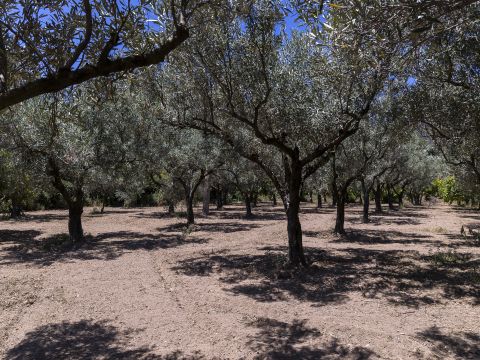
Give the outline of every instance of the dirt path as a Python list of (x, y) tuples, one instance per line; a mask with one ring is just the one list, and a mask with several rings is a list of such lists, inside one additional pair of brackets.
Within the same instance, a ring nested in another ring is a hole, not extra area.
[(349, 207), (347, 213), (347, 236), (337, 237), (331, 233), (334, 217), (334, 209), (316, 209), (305, 203), (302, 221), (308, 255), (313, 263), (311, 269), (294, 276), (283, 270), (286, 239), (285, 222), (281, 209), (264, 205), (255, 209), (257, 216), (251, 220), (243, 219), (241, 207), (231, 206), (223, 211), (214, 211), (209, 218), (199, 218), (193, 232), (185, 231), (181, 219), (165, 217), (161, 208), (108, 209), (105, 215), (91, 215), (87, 208), (84, 227), (90, 234), (88, 244), (74, 251), (63, 251), (59, 247), (66, 224), (66, 213), (62, 211), (34, 212), (22, 221), (0, 221), (0, 358), (11, 359), (327, 359), (480, 359), (480, 248), (471, 237), (460, 237), (460, 226), (480, 227), (480, 214), (440, 204), (432, 207), (410, 208), (373, 215), (369, 224), (360, 224), (360, 207)]

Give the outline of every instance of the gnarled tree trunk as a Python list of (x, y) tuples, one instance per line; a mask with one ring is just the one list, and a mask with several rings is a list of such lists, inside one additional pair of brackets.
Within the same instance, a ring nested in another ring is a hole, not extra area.
[(364, 201), (363, 202), (363, 209), (362, 222), (364, 223), (368, 223), (369, 221), (369, 212), (370, 198), (369, 200), (370, 194), (370, 190), (365, 184), (363, 180), (362, 182), (362, 189)]
[(335, 230), (334, 228), (335, 233), (340, 234), (345, 234), (344, 224), (345, 220), (345, 210), (346, 194), (346, 190), (342, 189), (337, 199), (337, 206), (336, 217)]
[(223, 208), (223, 191), (221, 189), (218, 189), (217, 193), (216, 191), (216, 209), (218, 210), (222, 210)]
[(246, 216), (248, 218), (252, 217), (252, 211), (251, 200), (251, 196), (248, 194), (244, 194), (244, 200), (245, 204)]
[(69, 219), (68, 223), (69, 237), (71, 242), (74, 243), (82, 242), (84, 240), (84, 236), (82, 224), (82, 219), (81, 219), (83, 212), (83, 198), (69, 204)]
[(301, 174), (302, 169), (295, 163), (293, 162), (290, 176), (289, 177), (289, 191), (288, 198), (285, 202), (287, 205), (287, 228), (289, 247), (289, 261), (292, 266), (300, 266), (298, 265), (308, 266), (303, 247), (302, 231), (299, 216), (300, 203), (301, 199), (300, 197), (301, 183)]
[(194, 224), (195, 218), (194, 220), (193, 201), (193, 194), (190, 193), (190, 192), (186, 195), (185, 199), (186, 205), (187, 225), (191, 225)]
[(387, 199), (389, 210), (393, 210), (394, 209), (392, 196), (392, 192), (391, 185), (387, 185)]
[(204, 181), (203, 188), (203, 203), (202, 212), (204, 216), (209, 216), (210, 194), (209, 177), (207, 176)]
[(169, 215), (173, 215), (175, 212), (175, 205), (173, 201), (169, 201), (168, 204), (168, 213)]
[(323, 204), (322, 206), (322, 196), (320, 191), (318, 192), (317, 193), (317, 208), (322, 208)]
[(375, 211), (376, 213), (380, 213), (383, 211), (382, 206), (382, 193), (381, 186), (379, 183), (376, 185), (375, 194)]

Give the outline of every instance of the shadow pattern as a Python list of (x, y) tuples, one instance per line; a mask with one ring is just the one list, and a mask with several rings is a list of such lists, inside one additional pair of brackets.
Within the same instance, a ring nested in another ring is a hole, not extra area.
[(140, 331), (134, 330), (121, 331), (105, 322), (95, 322), (83, 320), (76, 322), (65, 322), (41, 326), (28, 333), (22, 341), (6, 353), (6, 360), (41, 360), (64, 359), (75, 360), (108, 359), (162, 360), (202, 360), (206, 358), (199, 353), (191, 355), (186, 355), (179, 351), (164, 355), (155, 355), (149, 347), (132, 348), (129, 344), (130, 337)]
[[(370, 359), (374, 354), (372, 350), (362, 347), (351, 347), (340, 344), (338, 340), (334, 338), (329, 341), (320, 344), (321, 333), (317, 329), (307, 326), (305, 320), (295, 320), (291, 323), (288, 323), (268, 318), (261, 318), (247, 325), (257, 328), (258, 332), (251, 339), (247, 344), (251, 349), (257, 353), (254, 359), (277, 359), (281, 360), (296, 359), (309, 359), (313, 360), (325, 358), (332, 359), (340, 359), (363, 360)], [(315, 346), (310, 345), (313, 342)]]
[(261, 302), (285, 301), (290, 298), (311, 302), (316, 306), (347, 301), (349, 292), (358, 292), (368, 298), (383, 298), (395, 305), (400, 305), (414, 308), (453, 299), (467, 299), (474, 305), (480, 305), (480, 275), (477, 270), (480, 260), (465, 256), (461, 262), (442, 265), (435, 263), (435, 255), (421, 256), (417, 251), (383, 250), (370, 250), (355, 248), (349, 248), (332, 252), (311, 248), (307, 250), (313, 264), (308, 269), (293, 271), (286, 268), (285, 247), (268, 247), (264, 253), (259, 255), (220, 255), (191, 258), (179, 262), (173, 269), (181, 274), (189, 276), (215, 276), (226, 285), (225, 290), (236, 295), (247, 296)]
[(22, 231), (0, 230), (0, 245), (4, 245), (0, 249), (0, 264), (19, 263), (29, 263), (42, 266), (48, 266), (56, 262), (79, 260), (113, 260), (129, 252), (140, 250), (146, 250), (167, 249), (190, 244), (201, 244), (209, 241), (198, 237), (190, 237), (183, 235), (146, 234), (126, 231), (104, 233), (96, 236), (87, 236), (85, 242), (78, 244), (69, 244), (68, 235), (64, 234), (55, 235), (48, 238), (39, 239), (40, 231)]
[(452, 355), (458, 358), (465, 359), (480, 359), (480, 334), (471, 332), (464, 332), (453, 334), (444, 334), (439, 328), (434, 326), (423, 331), (417, 334), (417, 337), (422, 340), (427, 341), (433, 344), (432, 352), (439, 358), (444, 358)]

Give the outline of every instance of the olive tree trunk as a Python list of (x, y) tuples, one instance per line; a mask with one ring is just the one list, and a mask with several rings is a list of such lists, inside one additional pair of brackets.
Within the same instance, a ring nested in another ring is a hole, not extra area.
[(289, 248), (289, 261), (292, 266), (297, 266), (299, 265), (308, 266), (303, 247), (302, 231), (299, 216), (301, 197), (300, 190), (301, 192), (301, 182), (302, 170), (299, 164), (293, 163), (288, 183), (289, 189), (288, 197), (284, 202), (287, 206), (286, 212), (287, 214), (287, 228)]
[(252, 217), (252, 213), (251, 198), (249, 195), (245, 194), (244, 195), (244, 200), (245, 204), (246, 216), (248, 218)]
[(203, 193), (203, 204), (202, 211), (203, 215), (207, 216), (209, 215), (210, 195), (210, 191), (209, 178), (208, 176), (204, 178)]
[(376, 213), (380, 213), (383, 211), (382, 206), (382, 196), (381, 185), (379, 184), (376, 185), (375, 194), (375, 211)]
[(173, 215), (175, 212), (175, 205), (173, 201), (169, 201), (168, 204), (168, 213), (169, 215)]
[(365, 185), (364, 181), (362, 181), (362, 189), (364, 201), (363, 202), (363, 209), (362, 222), (364, 223), (368, 223), (369, 221), (369, 212), (370, 198), (369, 200), (370, 194), (370, 189), (366, 186)]
[(74, 243), (82, 242), (84, 239), (84, 235), (82, 225), (83, 204), (83, 200), (79, 200), (75, 202), (70, 204), (69, 205), (69, 219), (68, 223), (69, 237), (71, 242)]
[(335, 230), (334, 228), (335, 233), (340, 234), (345, 234), (344, 224), (345, 220), (345, 201), (346, 197), (344, 194), (340, 194), (337, 199), (337, 206), (336, 217)]
[(223, 208), (223, 192), (220, 188), (216, 193), (216, 209), (218, 210), (222, 210)]
[(392, 195), (392, 190), (390, 185), (387, 185), (387, 199), (389, 210), (393, 210), (394, 209)]
[(188, 195), (187, 193), (185, 199), (186, 205), (187, 225), (191, 225), (194, 224), (195, 220), (194, 216), (193, 205), (194, 196), (189, 191)]

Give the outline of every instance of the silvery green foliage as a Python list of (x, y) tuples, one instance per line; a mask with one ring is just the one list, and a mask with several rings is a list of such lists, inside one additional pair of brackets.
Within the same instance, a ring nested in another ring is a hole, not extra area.
[(255, 164), (250, 161), (240, 157), (236, 154), (231, 154), (227, 159), (225, 163), (220, 170), (224, 178), (236, 188), (244, 198), (247, 197), (252, 198), (261, 191), (270, 187), (270, 182), (263, 171)]
[(229, 14), (225, 13), (209, 26), (208, 31), (196, 34), (190, 43), (191, 48), (172, 57), (160, 80), (162, 90), (167, 94), (163, 99), (168, 119), (180, 126), (196, 128), (215, 135), (231, 145), (238, 153), (259, 164), (282, 194), (287, 192), (285, 181), (285, 166), (297, 150), (303, 167), (303, 179), (307, 178), (327, 160), (331, 149), (355, 131), (361, 119), (367, 112), (376, 94), (382, 88), (386, 69), (383, 62), (376, 67), (368, 66), (362, 67), (353, 52), (332, 51), (328, 49), (312, 47), (311, 39), (305, 34), (295, 33), (291, 38), (276, 30), (282, 20), (272, 2), (258, 1), (245, 12), (235, 16), (233, 8)]
[[(460, 178), (466, 187), (473, 191), (480, 186), (480, 74), (479, 70), (480, 58), (480, 48), (479, 44), (480, 26), (477, 22), (469, 23), (457, 28), (452, 28), (450, 32), (439, 38), (438, 42), (425, 49), (425, 58), (418, 64), (417, 71), (418, 80), (413, 93), (412, 100), (416, 100), (416, 105), (411, 107), (412, 116), (422, 125), (446, 160), (452, 167), (453, 173)], [(478, 8), (473, 12), (478, 16), (480, 12)]]
[(72, 93), (66, 93), (32, 99), (3, 114), (2, 123), (12, 137), (15, 149), (34, 170), (37, 176), (47, 179), (51, 177), (51, 164), (55, 163), (63, 184), (70, 192), (81, 189), (86, 193), (93, 191), (113, 191), (113, 186), (119, 186), (135, 168), (136, 154), (134, 150), (142, 147), (144, 134), (148, 133), (148, 125), (144, 116), (145, 108), (140, 100), (133, 102), (126, 102), (126, 98), (134, 96), (127, 88), (118, 89), (120, 94), (124, 90), (123, 95), (103, 97), (94, 89), (83, 87)]
[(203, 7), (214, 6), (216, 0), (143, 0), (139, 1), (121, 0), (54, 0), (48, 1), (26, 0), (21, 1), (3, 0), (0, 4), (0, 109), (4, 109), (28, 99), (39, 95), (62, 90), (89, 80), (163, 62), (167, 56), (185, 41), (189, 36), (189, 28), (200, 26), (208, 14), (202, 14)]
[(407, 160), (401, 171), (404, 173), (403, 177), (410, 177), (410, 180), (408, 184), (408, 190), (415, 193), (422, 193), (426, 188), (430, 186), (433, 180), (444, 175), (445, 175), (445, 166), (442, 158), (428, 140), (417, 135), (412, 138), (412, 140), (400, 146), (399, 151), (406, 153), (408, 156)]

